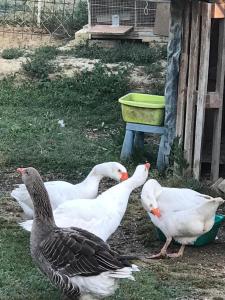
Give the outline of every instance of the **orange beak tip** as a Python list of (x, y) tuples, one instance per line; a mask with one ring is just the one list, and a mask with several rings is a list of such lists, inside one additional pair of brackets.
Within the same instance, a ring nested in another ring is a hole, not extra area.
[(120, 181), (124, 181), (128, 179), (129, 177), (127, 172), (122, 172), (121, 174)]
[(17, 170), (16, 171), (21, 174), (23, 173), (24, 169), (25, 168), (17, 168)]
[(159, 208), (155, 208), (151, 210), (151, 213), (156, 216), (158, 217), (162, 216), (161, 215)]

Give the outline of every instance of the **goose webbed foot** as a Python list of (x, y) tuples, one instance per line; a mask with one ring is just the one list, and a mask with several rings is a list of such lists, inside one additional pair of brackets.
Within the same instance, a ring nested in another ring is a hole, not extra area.
[(178, 258), (183, 256), (185, 245), (182, 245), (177, 253), (173, 253), (167, 254), (168, 257), (173, 258)]
[(166, 241), (160, 252), (158, 254), (152, 255), (149, 257), (148, 258), (152, 259), (156, 259), (163, 258), (167, 257), (167, 249), (170, 244), (172, 240), (172, 237), (168, 237), (166, 240)]
[(155, 254), (148, 257), (147, 258), (151, 259), (155, 259), (166, 258), (167, 256), (167, 252), (160, 251), (158, 254)]

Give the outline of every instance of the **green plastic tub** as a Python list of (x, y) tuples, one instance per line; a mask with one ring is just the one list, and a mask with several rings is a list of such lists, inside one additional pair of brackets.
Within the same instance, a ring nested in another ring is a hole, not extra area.
[(146, 124), (149, 125), (162, 126), (164, 122), (165, 99), (164, 96), (151, 95), (147, 94), (134, 93), (130, 93), (118, 99), (121, 104), (123, 120), (126, 122)]
[[(206, 233), (202, 235), (197, 239), (193, 245), (194, 246), (203, 246), (208, 244), (214, 242), (215, 239), (217, 235), (219, 229), (222, 223), (225, 219), (225, 216), (217, 214), (215, 217), (215, 222), (211, 230)], [(156, 227), (156, 230), (159, 240), (164, 241), (166, 241), (166, 237), (165, 236), (160, 229)], [(178, 244), (177, 242), (174, 243)]]

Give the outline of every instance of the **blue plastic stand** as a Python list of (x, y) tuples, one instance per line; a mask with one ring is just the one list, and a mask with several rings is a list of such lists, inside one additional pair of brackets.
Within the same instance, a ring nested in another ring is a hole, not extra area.
[(134, 145), (138, 148), (143, 149), (144, 147), (144, 133), (150, 133), (157, 134), (161, 135), (161, 139), (159, 147), (158, 155), (157, 160), (157, 167), (160, 171), (164, 170), (165, 166), (164, 159), (162, 151), (164, 144), (164, 138), (165, 128), (161, 126), (154, 126), (135, 123), (126, 123), (126, 131), (122, 148), (121, 153), (121, 157), (120, 155), (121, 160), (126, 160), (130, 158), (133, 152)]

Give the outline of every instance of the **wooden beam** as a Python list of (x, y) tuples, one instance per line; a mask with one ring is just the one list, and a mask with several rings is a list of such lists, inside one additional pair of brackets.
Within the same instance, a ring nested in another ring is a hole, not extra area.
[(202, 143), (204, 126), (205, 116), (205, 106), (207, 90), (208, 80), (209, 59), (210, 43), (211, 21), (211, 4), (206, 4), (202, 5), (202, 13), (201, 36), (201, 49), (199, 69), (199, 81), (198, 92), (197, 109), (196, 116), (195, 139), (194, 156), (193, 171), (194, 177), (198, 180), (200, 176), (201, 168), (201, 159)]
[(192, 165), (193, 149), (194, 129), (195, 109), (195, 105), (194, 92), (197, 87), (198, 61), (199, 53), (200, 17), (200, 3), (197, 1), (192, 1), (192, 12), (191, 31), (190, 46), (189, 61), (189, 65), (188, 84), (187, 91), (186, 114), (185, 123), (184, 146), (184, 156), (190, 166), (187, 169), (187, 173), (191, 173)]
[(180, 142), (182, 143), (183, 142), (184, 128), (185, 110), (186, 106), (187, 80), (188, 62), (189, 58), (188, 53), (189, 55), (189, 51), (190, 29), (190, 3), (188, 0), (186, 3), (184, 20), (183, 33), (183, 45), (180, 62), (180, 66), (179, 79), (178, 88), (177, 109), (176, 130), (176, 135), (180, 137)]
[(219, 108), (214, 112), (214, 117), (213, 138), (212, 156), (211, 171), (211, 179), (214, 181), (218, 179), (219, 177), (220, 158), (221, 144), (222, 119), (223, 109), (223, 98), (224, 90), (225, 68), (225, 19), (221, 20), (220, 19), (219, 30), (219, 34), (218, 57), (217, 67), (216, 86), (216, 90), (218, 94), (219, 99), (221, 100), (221, 104)]
[[(218, 108), (222, 107), (223, 103), (223, 99), (220, 97), (218, 92), (208, 92), (206, 95), (206, 100), (205, 107), (209, 109), (210, 108), (218, 109)], [(199, 91), (195, 91), (194, 94), (195, 103), (197, 106), (198, 92)]]
[(131, 26), (121, 26), (103, 25), (96, 25), (89, 28), (89, 33), (99, 35), (97, 34), (104, 35), (124, 35), (131, 31), (134, 28)]

